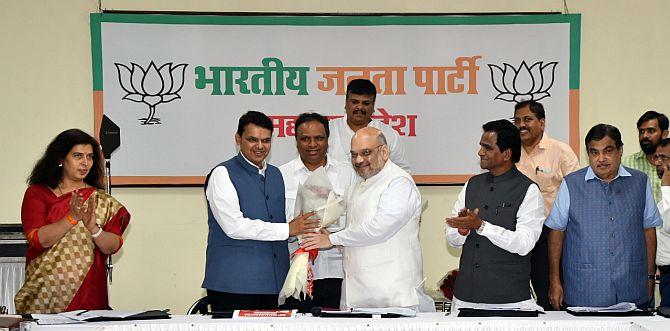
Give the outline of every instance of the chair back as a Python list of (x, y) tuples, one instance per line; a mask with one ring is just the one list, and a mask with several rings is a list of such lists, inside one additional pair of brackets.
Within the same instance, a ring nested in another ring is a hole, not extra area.
[(188, 315), (193, 314), (210, 314), (209, 303), (207, 299), (207, 296), (204, 296), (196, 301), (188, 310), (186, 314)]

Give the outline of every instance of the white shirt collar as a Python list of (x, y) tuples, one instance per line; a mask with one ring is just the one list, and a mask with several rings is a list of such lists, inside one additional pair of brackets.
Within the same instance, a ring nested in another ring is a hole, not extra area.
[(246, 158), (243, 153), (240, 152), (240, 154), (245, 161), (254, 167), (258, 169), (260, 175), (261, 175), (265, 176), (265, 172), (267, 168), (267, 163), (264, 159), (262, 163), (263, 164), (263, 168), (261, 169), (253, 163)]
[[(311, 172), (305, 165), (300, 156), (298, 155), (296, 159), (295, 166), (294, 170), (299, 171), (303, 171), (309, 173)], [(328, 170), (335, 165), (333, 158), (326, 155), (326, 163), (324, 166), (325, 169)]]
[[(589, 166), (585, 175), (585, 181), (587, 181), (593, 179), (598, 179), (602, 181), (603, 180), (596, 176), (591, 166)], [(633, 176), (620, 164), (619, 168), (616, 175), (613, 180), (616, 179), (621, 176), (626, 177)]]

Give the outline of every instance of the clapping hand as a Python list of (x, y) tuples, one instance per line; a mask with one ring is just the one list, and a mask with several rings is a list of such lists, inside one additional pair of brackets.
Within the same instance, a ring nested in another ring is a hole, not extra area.
[(78, 190), (72, 191), (72, 197), (70, 203), (70, 213), (73, 219), (77, 221), (83, 221), (88, 230), (92, 232), (96, 232), (98, 227), (96, 223), (95, 214), (95, 209), (96, 205), (94, 196), (92, 195), (84, 202), (83, 195), (79, 194)]
[(91, 195), (85, 204), (85, 206), (82, 217), (83, 215), (82, 221), (83, 219), (84, 224), (91, 233), (96, 233), (99, 227), (96, 221), (95, 212), (96, 204), (94, 195)]
[(467, 235), (471, 230), (475, 230), (479, 228), (483, 222), (478, 215), (480, 209), (476, 208), (472, 211), (463, 207), (458, 213), (457, 217), (450, 217), (445, 219), (446, 223), (453, 228), (457, 228), (459, 233), (462, 235)]
[[(463, 217), (467, 216), (467, 211), (469, 211), (465, 208), (462, 208), (458, 213), (457, 217)], [(465, 236), (469, 234), (470, 230), (468, 229), (463, 229), (459, 228), (458, 231), (462, 236)]]
[(72, 190), (72, 196), (70, 200), (70, 214), (72, 218), (78, 222), (79, 221), (83, 219), (84, 208), (83, 207), (83, 197), (79, 194), (78, 190), (74, 190), (73, 192)]

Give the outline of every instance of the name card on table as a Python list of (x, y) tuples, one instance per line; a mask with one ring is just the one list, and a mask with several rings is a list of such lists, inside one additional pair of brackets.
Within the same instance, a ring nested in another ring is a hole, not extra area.
[(254, 318), (294, 318), (297, 314), (297, 310), (235, 310), (233, 314), (233, 319)]

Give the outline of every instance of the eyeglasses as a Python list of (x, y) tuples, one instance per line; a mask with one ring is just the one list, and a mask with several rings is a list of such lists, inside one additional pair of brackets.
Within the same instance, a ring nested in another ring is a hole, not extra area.
[(659, 160), (663, 162), (668, 162), (666, 161), (670, 160), (670, 157), (665, 155), (653, 155), (652, 158), (653, 161), (659, 161)]
[(382, 144), (376, 146), (371, 149), (364, 149), (359, 152), (355, 152), (351, 151), (350, 153), (351, 159), (356, 159), (359, 155), (364, 158), (367, 158), (371, 156), (375, 150), (384, 145)]

